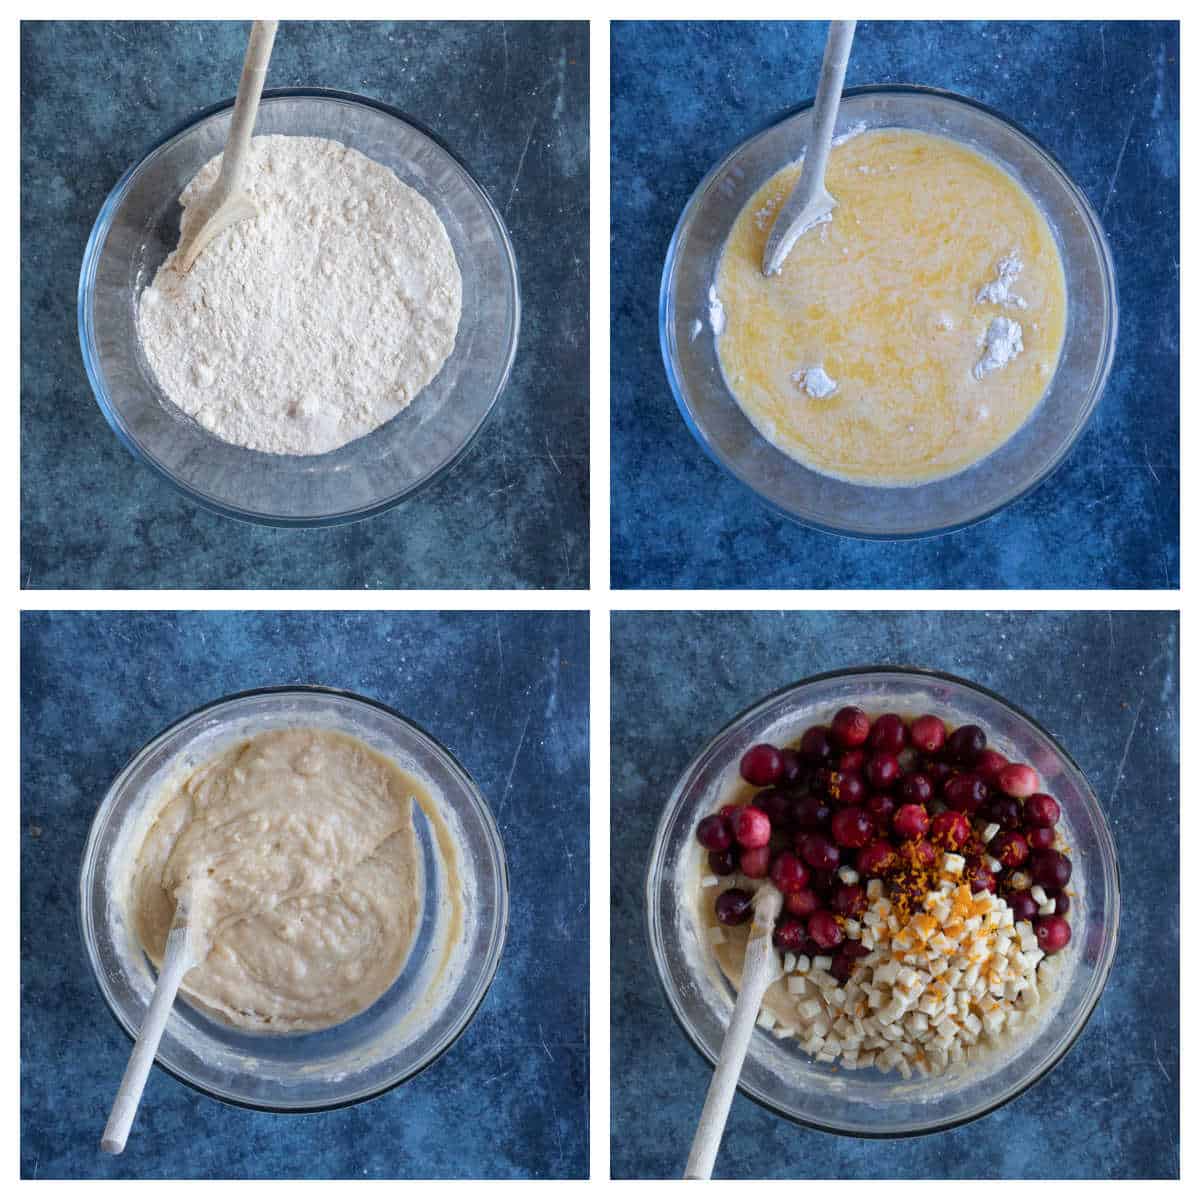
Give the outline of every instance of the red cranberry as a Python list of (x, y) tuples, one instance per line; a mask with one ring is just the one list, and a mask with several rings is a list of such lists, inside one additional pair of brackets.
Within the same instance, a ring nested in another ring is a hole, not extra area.
[(773, 787), (759, 793), (754, 797), (753, 806), (759, 809), (767, 815), (773, 829), (783, 829), (788, 822), (792, 801), (790, 796), (780, 788)]
[(896, 852), (890, 843), (881, 839), (873, 842), (858, 852), (856, 868), (860, 875), (867, 877), (876, 877), (881, 876), (895, 869), (897, 862)]
[(900, 774), (900, 765), (895, 753), (885, 752), (874, 754), (867, 762), (865, 772), (867, 781), (875, 791), (887, 791), (895, 784)]
[(793, 801), (790, 813), (790, 824), (795, 829), (803, 831), (819, 830), (828, 826), (832, 811), (830, 806), (824, 798), (814, 794), (809, 794)]
[(982, 860), (987, 853), (987, 848), (982, 838), (976, 830), (972, 829), (972, 833), (959, 851), (972, 865)]
[(829, 793), (834, 802), (843, 806), (849, 806), (860, 805), (866, 797), (866, 787), (860, 775), (840, 772), (836, 772), (829, 788)]
[(847, 706), (838, 711), (831, 722), (830, 732), (834, 742), (843, 749), (851, 749), (861, 746), (866, 742), (871, 729), (871, 722), (866, 713), (857, 707)]
[(988, 799), (988, 789), (986, 784), (974, 774), (965, 773), (956, 775), (947, 781), (943, 790), (943, 797), (948, 808), (971, 815), (979, 811)]
[(841, 883), (834, 889), (831, 906), (834, 912), (845, 917), (855, 919), (861, 918), (867, 911), (867, 896), (864, 888), (858, 884), (847, 884)]
[(702, 819), (697, 826), (696, 836), (701, 846), (711, 851), (722, 851), (728, 849), (732, 843), (733, 837), (729, 822), (723, 817), (719, 815), (710, 815)]
[(809, 888), (798, 891), (787, 893), (784, 898), (784, 905), (787, 911), (797, 917), (806, 918), (821, 907), (821, 902), (815, 891)]
[(773, 944), (782, 951), (798, 952), (807, 939), (807, 932), (802, 921), (791, 917), (785, 917), (777, 923), (773, 933)]
[(977, 864), (968, 868), (965, 878), (973, 895), (985, 891), (995, 893), (997, 886), (995, 876), (981, 864)]
[(861, 774), (865, 766), (866, 758), (866, 752), (861, 749), (852, 749), (842, 754), (838, 761), (838, 771), (847, 774)]
[(933, 785), (928, 776), (920, 772), (914, 772), (904, 777), (900, 784), (899, 793), (902, 801), (911, 805), (927, 805), (933, 798)]
[(965, 768), (972, 767), (986, 747), (986, 735), (978, 725), (968, 724), (957, 728), (946, 738), (945, 755), (948, 760)]
[(709, 852), (708, 857), (709, 867), (713, 874), (720, 876), (730, 875), (738, 869), (738, 856), (736, 850), (730, 849)]
[(990, 820), (1001, 826), (1002, 829), (1011, 830), (1019, 828), (1022, 822), (1022, 812), (1020, 803), (1014, 798), (1002, 795), (997, 795), (992, 798), (987, 807), (987, 815)]
[(724, 925), (736, 925), (745, 923), (752, 916), (753, 908), (752, 898), (749, 892), (738, 888), (730, 888), (717, 897), (715, 904), (715, 912), (718, 920)]
[(1026, 838), (1031, 850), (1041, 850), (1052, 849), (1056, 840), (1056, 830), (1052, 827), (1036, 827), (1026, 831)]
[(861, 942), (848, 939), (843, 944), (839, 952), (841, 956), (852, 960), (868, 956), (870, 952)]
[(832, 960), (829, 973), (840, 983), (844, 983), (848, 981), (852, 972), (852, 961), (840, 952)]
[(743, 778), (756, 787), (766, 787), (778, 782), (783, 771), (784, 764), (781, 752), (772, 745), (763, 743), (752, 746), (741, 758), (740, 771)]
[(1035, 827), (1052, 827), (1057, 824), (1061, 817), (1061, 810), (1056, 800), (1048, 794), (1042, 793), (1035, 793), (1027, 798), (1024, 805), (1025, 818), (1028, 824)]
[(810, 937), (824, 950), (832, 949), (840, 945), (844, 939), (843, 931), (829, 911), (822, 909), (813, 914), (808, 921), (808, 932)]
[(1047, 890), (1061, 890), (1069, 883), (1072, 871), (1071, 861), (1063, 853), (1053, 850), (1039, 850), (1031, 856), (1029, 869), (1033, 880)]
[(938, 754), (946, 742), (946, 729), (942, 720), (933, 715), (922, 715), (913, 722), (910, 732), (911, 742), (916, 748), (926, 754)]
[(734, 815), (732, 825), (733, 834), (738, 844), (745, 848), (750, 849), (765, 846), (769, 842), (771, 833), (771, 823), (766, 813), (752, 806), (746, 806), (739, 809)]
[(1038, 784), (1037, 774), (1032, 767), (1022, 764), (1010, 764), (1000, 770), (997, 776), (997, 784), (1002, 791), (1011, 796), (1018, 798), (1028, 797), (1036, 792)]
[(827, 731), (824, 726), (815, 726), (808, 729), (801, 739), (799, 746), (799, 752), (803, 760), (814, 765), (821, 765), (831, 758), (833, 750)]
[(1050, 915), (1038, 919), (1034, 924), (1034, 931), (1040, 947), (1047, 956), (1063, 949), (1070, 942), (1071, 932), (1069, 924), (1062, 916)]
[(760, 879), (768, 875), (771, 858), (771, 851), (769, 845), (742, 850), (739, 857), (739, 865), (741, 873), (749, 878)]
[(934, 816), (931, 822), (930, 835), (933, 842), (955, 852), (967, 843), (971, 835), (971, 826), (966, 816), (960, 812), (948, 810)]
[(801, 949), (801, 953), (811, 958), (824, 953), (823, 949), (810, 935)]
[(868, 797), (865, 807), (875, 821), (877, 828), (885, 829), (889, 826), (897, 807), (896, 802), (893, 798), (885, 793), (875, 793)]
[(899, 851), (901, 858), (915, 867), (923, 869), (931, 868), (937, 862), (937, 852), (930, 841), (922, 839), (903, 842)]
[(731, 821), (741, 806), (734, 803), (722, 806), (719, 810), (719, 815)]
[(1054, 893), (1047, 893), (1049, 898), (1054, 900), (1055, 904), (1055, 915), (1064, 916), (1070, 911), (1071, 904), (1070, 897), (1065, 891), (1059, 891)]
[(835, 870), (813, 869), (810, 878), (810, 887), (822, 897), (828, 897), (839, 882), (838, 877)]
[(949, 763), (939, 760), (933, 760), (925, 763), (922, 770), (934, 786), (935, 790), (941, 787), (956, 773), (956, 769)]
[(1005, 866), (1014, 868), (1022, 865), (1029, 858), (1029, 847), (1024, 837), (1018, 832), (1011, 831), (998, 834), (992, 841), (989, 847), (991, 854)]
[(898, 809), (893, 819), (893, 828), (900, 837), (906, 839), (913, 839), (922, 837), (928, 832), (930, 825), (930, 819), (928, 814), (922, 806), (916, 803), (908, 803)]
[(978, 756), (972, 770), (991, 786), (997, 786), (997, 778), (999, 771), (1008, 765), (1008, 760), (994, 750), (986, 749)]
[(877, 718), (870, 730), (869, 744), (874, 751), (898, 754), (907, 743), (907, 730), (901, 717), (893, 713), (886, 713)]
[(865, 809), (858, 807), (853, 807), (840, 810), (834, 814), (832, 822), (832, 833), (837, 845), (856, 850), (868, 844), (874, 833), (874, 824), (871, 817)]
[(1032, 921), (1038, 916), (1038, 905), (1028, 890), (1009, 893), (1006, 898), (1008, 903), (1013, 912), (1015, 921)]
[(820, 833), (804, 833), (797, 836), (796, 849), (807, 865), (819, 870), (835, 870), (840, 862), (840, 853), (836, 845), (827, 837)]
[(802, 760), (798, 752), (794, 749), (786, 748), (781, 751), (782, 767), (780, 782), (789, 786), (796, 785), (800, 780), (804, 770)]
[(800, 891), (806, 888), (809, 880), (809, 872), (806, 866), (790, 851), (785, 850), (776, 856), (770, 868), (770, 875), (777, 888), (785, 894)]

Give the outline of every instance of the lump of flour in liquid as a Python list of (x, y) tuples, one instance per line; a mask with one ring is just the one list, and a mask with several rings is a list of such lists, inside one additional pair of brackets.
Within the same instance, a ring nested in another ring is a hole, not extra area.
[(984, 354), (973, 370), (975, 379), (980, 380), (987, 374), (1003, 367), (1023, 351), (1022, 327), (1019, 323), (1004, 317), (995, 317), (991, 321), (982, 339)]
[(835, 392), (838, 384), (827, 374), (822, 363), (812, 367), (800, 369), (792, 373), (791, 379), (812, 398), (822, 399), (827, 397)]
[[(227, 442), (268, 453), (310, 455), (331, 451), (376, 429), (404, 409), (437, 374), (454, 348), (462, 307), (462, 277), (448, 234), (432, 205), (386, 167), (335, 141), (309, 137), (267, 136), (253, 138), (244, 185), (260, 211), (255, 219), (237, 223), (209, 244), (186, 277), (179, 274), (170, 255), (142, 295), (138, 308), (138, 332), (148, 361), (166, 397), (207, 430)], [(216, 181), (221, 156), (208, 162), (182, 192), (184, 230), (194, 218), (194, 205)]]

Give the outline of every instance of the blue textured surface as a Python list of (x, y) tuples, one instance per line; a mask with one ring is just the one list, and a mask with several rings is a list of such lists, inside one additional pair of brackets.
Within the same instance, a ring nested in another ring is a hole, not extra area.
[[(588, 1023), (588, 632), (583, 614), (93, 614), (26, 615), (22, 623), (21, 1022), (21, 1177), (208, 1178), (580, 1177), (587, 1174)], [(322, 683), (358, 692), (408, 713), (452, 751), (477, 780), (502, 829), (512, 891), (508, 938), (495, 982), (472, 1023), (448, 1051), (417, 1078), (368, 1103), (326, 1114), (280, 1116), (227, 1107), (154, 1070), (126, 1152), (116, 1159), (98, 1152), (99, 1136), (129, 1053), (129, 1043), (107, 1011), (77, 934), (77, 874), (90, 822), (112, 778), (146, 741), (186, 712), (230, 692), (272, 683)]]
[(1179, 1177), (1179, 792), (1178, 617), (1172, 613), (811, 613), (614, 614), (612, 657), (612, 1164), (614, 1177), (667, 1177), (681, 1174), (711, 1072), (669, 1013), (646, 943), (641, 885), (657, 821), (675, 780), (702, 744), (744, 708), (775, 689), (822, 671), (872, 664), (913, 664), (947, 671), (988, 686), (1035, 718), (1067, 747), (1099, 798), (1118, 846), (1122, 887), (1121, 935), (1114, 970), (1097, 1008), (1079, 1041), (1049, 1075), (1005, 1108), (955, 1131), (902, 1141), (866, 1142), (802, 1129), (737, 1095), (717, 1165), (719, 1176), (746, 1178), (1112, 1178)]
[(1101, 216), (1117, 265), (1121, 325), (1112, 379), (1089, 425), (1062, 467), (1036, 491), (981, 525), (931, 540), (878, 544), (811, 532), (776, 516), (709, 460), (685, 428), (667, 385), (657, 342), (657, 298), (666, 247), (686, 201), (714, 162), (775, 114), (814, 93), (825, 37), (824, 23), (614, 23), (612, 30), (612, 439), (613, 584), (622, 587), (1178, 587), (1179, 26), (1171, 23), (858, 23), (846, 85), (898, 82), (931, 85), (969, 95), (1010, 116), (1048, 147), (1086, 193)]
[(585, 23), (282, 23), (268, 74), (268, 87), (314, 85), (352, 91), (390, 103), (433, 129), (475, 174), (502, 212), (515, 246), (524, 306), (520, 343), (510, 381), (475, 446), (449, 475), (389, 513), (358, 524), (322, 530), (276, 530), (239, 524), (198, 509), (118, 444), (94, 400), (83, 368), (76, 329), (76, 291), (85, 242), (103, 201), (121, 174), (167, 131), (235, 91), (248, 32), (246, 22), (24, 23), (22, 29), (22, 587), (161, 587), (586, 587), (588, 553), (588, 35)]

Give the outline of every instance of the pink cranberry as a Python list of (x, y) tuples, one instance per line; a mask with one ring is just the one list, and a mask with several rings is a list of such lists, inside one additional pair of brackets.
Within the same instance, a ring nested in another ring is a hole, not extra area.
[(813, 914), (808, 921), (808, 932), (810, 937), (824, 950), (832, 949), (840, 945), (844, 939), (843, 931), (829, 911), (822, 909)]
[(1053, 850), (1038, 850), (1031, 856), (1029, 869), (1033, 880), (1047, 890), (1060, 890), (1066, 887), (1071, 878), (1072, 868), (1070, 860), (1063, 853)]
[(792, 801), (791, 797), (785, 791), (778, 787), (773, 787), (760, 792), (754, 797), (753, 806), (764, 812), (770, 821), (772, 829), (783, 829), (789, 820)]
[(1039, 850), (1052, 849), (1056, 840), (1056, 830), (1052, 827), (1036, 827), (1026, 831), (1026, 838), (1031, 850)]
[(952, 810), (948, 810), (934, 816), (931, 821), (930, 834), (934, 843), (952, 851), (957, 851), (966, 844), (971, 835), (971, 824), (963, 813)]
[(997, 885), (995, 876), (981, 864), (976, 864), (967, 869), (965, 878), (973, 895), (985, 891), (995, 893)]
[(922, 837), (928, 832), (930, 825), (929, 815), (921, 805), (914, 803), (904, 805), (898, 809), (893, 819), (893, 828), (900, 837), (906, 839), (913, 839)]
[(934, 789), (931, 781), (928, 776), (920, 772), (913, 772), (902, 779), (899, 789), (900, 798), (907, 804), (914, 805), (928, 805), (933, 798)]
[(1013, 912), (1015, 921), (1033, 921), (1038, 916), (1038, 905), (1028, 890), (1009, 893), (1006, 899)]
[(1062, 916), (1050, 915), (1038, 919), (1034, 924), (1034, 931), (1040, 947), (1047, 956), (1063, 949), (1070, 942), (1071, 932), (1069, 924)]
[(799, 750), (802, 759), (810, 764), (817, 765), (823, 764), (832, 756), (833, 748), (828, 735), (828, 731), (822, 726), (813, 726), (806, 731), (800, 741)]
[(717, 814), (704, 817), (698, 824), (696, 833), (697, 839), (702, 847), (711, 851), (722, 851), (728, 849), (732, 843), (733, 837), (729, 822), (723, 817)]
[(814, 794), (809, 794), (794, 800), (790, 812), (790, 823), (793, 828), (803, 831), (817, 830), (828, 827), (832, 811), (831, 807), (824, 798)]
[(856, 863), (856, 868), (859, 874), (866, 877), (876, 877), (881, 876), (895, 869), (897, 862), (896, 852), (890, 843), (881, 839), (873, 842), (858, 852)]
[(885, 829), (889, 826), (897, 807), (896, 802), (893, 798), (885, 793), (875, 793), (868, 797), (865, 806), (875, 822), (877, 828)]
[(797, 917), (806, 918), (821, 907), (821, 902), (815, 891), (810, 888), (806, 888), (799, 891), (787, 893), (784, 898), (784, 905), (787, 911)]
[(741, 759), (740, 770), (742, 777), (756, 787), (767, 787), (778, 782), (783, 772), (784, 762), (780, 750), (770, 744), (760, 743), (747, 750)]
[(886, 713), (877, 718), (870, 730), (869, 744), (874, 751), (898, 754), (907, 743), (907, 730), (901, 717), (893, 713)]
[(838, 761), (838, 771), (845, 774), (861, 774), (865, 766), (866, 758), (866, 752), (861, 749), (851, 749), (842, 754)]
[(1013, 868), (1021, 866), (1029, 857), (1029, 846), (1025, 839), (1020, 833), (1013, 831), (999, 833), (995, 836), (989, 846), (990, 853), (1005, 866)]
[(793, 917), (785, 917), (777, 923), (773, 933), (773, 944), (782, 951), (798, 952), (807, 939), (807, 933), (803, 922)]
[(1018, 798), (1024, 798), (1032, 795), (1036, 792), (1038, 784), (1037, 775), (1033, 768), (1026, 764), (1010, 764), (999, 771), (997, 778), (997, 784), (1002, 791), (1011, 796)]
[(1029, 825), (1036, 827), (1052, 827), (1057, 824), (1061, 817), (1061, 808), (1055, 799), (1046, 793), (1035, 793), (1026, 800), (1024, 806), (1025, 819)]
[(766, 813), (753, 806), (744, 806), (734, 814), (732, 825), (733, 835), (740, 846), (750, 849), (766, 846), (770, 839), (771, 831), (771, 823)]
[(874, 755), (868, 759), (865, 772), (867, 781), (875, 791), (887, 791), (895, 784), (900, 774), (900, 767), (898, 759), (894, 753), (882, 752)]
[(770, 868), (771, 879), (779, 890), (785, 894), (800, 891), (806, 888), (809, 880), (809, 872), (806, 866), (790, 851), (785, 850), (776, 856)]
[(971, 768), (986, 747), (986, 735), (978, 725), (968, 724), (956, 728), (947, 738), (945, 748), (946, 759), (964, 768)]
[(804, 770), (803, 764), (799, 754), (795, 749), (786, 748), (781, 751), (782, 767), (780, 782), (789, 786), (795, 785), (799, 781)]
[(730, 888), (717, 897), (715, 904), (715, 911), (718, 921), (725, 925), (736, 925), (745, 923), (752, 916), (753, 908), (752, 898), (749, 892), (738, 888)]
[(860, 807), (852, 807), (840, 810), (834, 814), (832, 822), (832, 831), (834, 839), (839, 846), (856, 849), (866, 846), (874, 834), (874, 824), (871, 817), (866, 810)]
[(861, 746), (866, 742), (871, 729), (870, 719), (864, 711), (851, 705), (838, 710), (832, 721), (830, 730), (833, 741), (842, 749), (851, 749)]
[(999, 825), (1004, 829), (1011, 830), (1019, 828), (1022, 822), (1022, 811), (1020, 802), (1010, 796), (998, 795), (992, 798), (987, 807), (987, 815), (989, 819)]
[(938, 754), (946, 742), (946, 729), (943, 721), (934, 715), (922, 715), (913, 722), (910, 732), (911, 742), (916, 748), (926, 754)]
[(845, 917), (853, 919), (860, 919), (867, 911), (867, 896), (864, 888), (858, 884), (842, 884), (838, 885), (834, 890), (831, 905), (834, 912)]
[(741, 873), (747, 877), (757, 879), (765, 878), (768, 874), (771, 858), (771, 851), (769, 845), (742, 850), (739, 857), (739, 865)]
[(840, 853), (836, 845), (827, 837), (820, 833), (804, 833), (797, 836), (796, 849), (798, 853), (808, 865), (817, 870), (835, 870), (840, 863)]
[(830, 797), (837, 804), (844, 806), (860, 805), (866, 797), (866, 787), (860, 775), (848, 773), (835, 772), (829, 788)]
[(986, 749), (978, 756), (972, 770), (991, 786), (997, 786), (997, 778), (999, 771), (1008, 765), (1008, 760), (993, 749)]
[(970, 815), (979, 811), (988, 799), (988, 789), (986, 784), (974, 774), (965, 773), (954, 776), (946, 782), (943, 791), (944, 800), (948, 808)]

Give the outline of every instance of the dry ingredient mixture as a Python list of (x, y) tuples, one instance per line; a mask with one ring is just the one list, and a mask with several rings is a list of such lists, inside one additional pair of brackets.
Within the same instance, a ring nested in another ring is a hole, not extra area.
[[(177, 273), (171, 254), (141, 296), (137, 317), (142, 346), (160, 386), (172, 402), (221, 440), (259, 451), (298, 455), (323, 454), (369, 433), (405, 409), (438, 372), (454, 348), (462, 304), (462, 277), (447, 232), (431, 204), (384, 166), (335, 141), (309, 137), (265, 136), (252, 139), (244, 186), (260, 209), (256, 219), (237, 223), (211, 242), (185, 277)], [(186, 231), (194, 203), (211, 188), (220, 170), (220, 155), (205, 165), (181, 194)]]
[(393, 984), (405, 965), (422, 918), (426, 882), (411, 808), (418, 803), (435, 831), (449, 908), (446, 937), (455, 938), (462, 918), (457, 862), (449, 836), (423, 784), (354, 737), (330, 730), (290, 729), (263, 733), (233, 745), (169, 788), (134, 862), (129, 894), (135, 934), (154, 963), (160, 964), (179, 893), (191, 895), (191, 921), (212, 940), (206, 959), (185, 976), (182, 990), (201, 1006), (235, 1026), (262, 1032), (317, 1030), (336, 1025), (366, 1009)]

